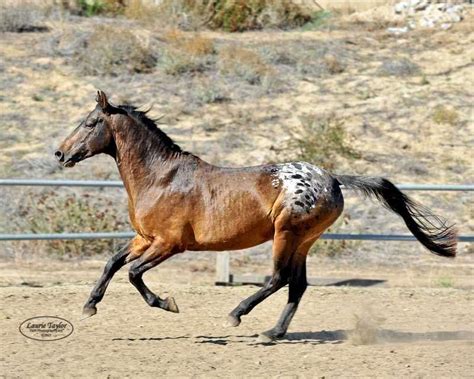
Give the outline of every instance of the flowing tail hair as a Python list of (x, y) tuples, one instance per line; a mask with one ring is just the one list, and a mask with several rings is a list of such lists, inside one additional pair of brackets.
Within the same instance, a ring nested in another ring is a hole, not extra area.
[(334, 177), (343, 185), (348, 188), (354, 189), (369, 197), (374, 197), (378, 200), (387, 208), (402, 217), (411, 233), (416, 237), (418, 241), (434, 254), (441, 256), (454, 258), (456, 256), (457, 236), (456, 231), (452, 225), (447, 225), (445, 221), (435, 215), (427, 208), (417, 203), (399, 190), (395, 185), (388, 180), (380, 177), (371, 177), (340, 175)]

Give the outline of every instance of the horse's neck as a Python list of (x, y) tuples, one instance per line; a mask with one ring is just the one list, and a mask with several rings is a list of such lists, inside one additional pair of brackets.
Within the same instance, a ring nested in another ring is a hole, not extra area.
[(144, 128), (130, 132), (132, 127), (127, 128), (122, 128), (119, 133), (114, 133), (114, 137), (116, 146), (115, 158), (117, 165), (119, 171), (130, 200), (135, 203), (137, 197), (144, 191), (151, 186), (159, 182), (162, 177), (175, 168), (177, 164), (185, 164), (186, 160), (181, 153), (168, 149), (160, 143), (152, 132)]

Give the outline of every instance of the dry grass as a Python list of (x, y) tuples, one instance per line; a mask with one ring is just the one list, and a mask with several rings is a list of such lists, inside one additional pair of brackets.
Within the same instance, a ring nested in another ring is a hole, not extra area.
[(176, 29), (172, 29), (166, 33), (163, 38), (167, 44), (163, 50), (160, 59), (160, 65), (168, 75), (179, 75), (185, 73), (202, 72), (209, 68), (212, 63), (215, 50), (213, 41), (199, 35), (188, 35)]
[(49, 29), (44, 24), (48, 12), (48, 8), (28, 1), (19, 1), (13, 4), (0, 4), (0, 32), (15, 32), (19, 33), (24, 32), (45, 31)]
[(438, 124), (443, 124), (456, 125), (459, 121), (459, 117), (458, 113), (456, 109), (447, 107), (443, 105), (438, 105), (440, 106), (435, 107), (432, 117), (434, 122)]
[(188, 35), (177, 29), (171, 29), (164, 34), (164, 40), (171, 46), (176, 49), (178, 49), (189, 55), (197, 57), (212, 54), (215, 52), (214, 42), (210, 39), (202, 36), (198, 34)]
[(201, 106), (205, 104), (220, 103), (227, 101), (229, 101), (229, 96), (227, 92), (219, 82), (215, 80), (204, 78), (200, 78), (197, 82), (193, 84), (192, 89), (190, 92), (190, 98), (191, 102), (197, 104), (195, 105)]
[(319, 117), (315, 114), (301, 118), (301, 128), (291, 131), (292, 137), (289, 141), (284, 149), (288, 155), (289, 159), (311, 162), (327, 169), (332, 170), (337, 164), (337, 158), (355, 159), (360, 158), (360, 153), (352, 147), (344, 127), (344, 122), (333, 115), (325, 117)]
[[(48, 190), (40, 193), (29, 191), (23, 196), (23, 200), (11, 211), (20, 216), (14, 218), (8, 228), (17, 232), (42, 233), (87, 232), (97, 232), (126, 230), (129, 228), (127, 218), (124, 213), (124, 209), (118, 211), (115, 202), (110, 198), (105, 198), (100, 195), (87, 193), (60, 193)], [(114, 250), (114, 241), (108, 240), (96, 240), (92, 241), (82, 240), (64, 241), (60, 240), (40, 241), (35, 250), (50, 254), (75, 257), (92, 256)]]
[[(336, 257), (351, 249), (355, 249), (358, 243), (359, 242), (354, 241), (340, 240), (319, 239), (310, 249), (309, 254), (310, 256), (315, 255), (327, 257)], [(346, 212), (324, 233), (341, 233), (341, 228), (345, 225), (349, 223), (350, 217)]]
[(421, 74), (421, 70), (419, 66), (407, 58), (395, 58), (393, 59), (385, 59), (380, 66), (377, 71), (377, 75), (384, 76), (395, 76), (399, 77), (419, 75)]
[(345, 70), (345, 66), (343, 64), (338, 58), (337, 56), (330, 54), (328, 54), (324, 56), (323, 60), (325, 65), (327, 69), (330, 74), (336, 74), (341, 73)]
[(145, 46), (132, 32), (124, 28), (106, 25), (101, 25), (96, 27), (86, 40), (85, 47), (76, 54), (77, 61), (83, 73), (93, 75), (118, 75), (126, 73), (144, 73), (151, 72), (156, 64), (156, 59), (155, 55), (149, 46)]
[(146, 3), (140, 0), (130, 0), (125, 8), (123, 12), (125, 16), (130, 19), (136, 20), (147, 23), (151, 23), (155, 21), (161, 17), (159, 9), (156, 5)]
[(221, 73), (238, 77), (243, 79), (250, 84), (261, 84), (265, 78), (272, 77), (275, 73), (273, 69), (263, 61), (262, 57), (257, 52), (244, 48), (230, 46), (221, 49), (219, 52), (219, 69)]
[[(395, 4), (398, 0), (366, 0), (362, 1), (344, 0), (318, 0), (318, 2), (323, 8), (339, 10), (346, 12), (352, 12), (356, 11), (358, 12), (363, 11), (379, 6), (387, 5), (391, 5)], [(309, 0), (308, 3), (312, 3)]]

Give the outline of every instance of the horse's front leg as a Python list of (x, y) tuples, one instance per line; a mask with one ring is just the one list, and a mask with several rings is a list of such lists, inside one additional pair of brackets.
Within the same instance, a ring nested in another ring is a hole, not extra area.
[(97, 311), (96, 305), (101, 301), (112, 278), (117, 271), (126, 264), (136, 259), (145, 250), (150, 246), (150, 243), (139, 236), (137, 236), (119, 250), (114, 256), (109, 259), (105, 267), (102, 275), (97, 282), (92, 291), (83, 309), (83, 314), (86, 318), (95, 315)]
[(178, 252), (172, 250), (174, 249), (165, 248), (160, 244), (153, 244), (147, 251), (132, 264), (129, 271), (129, 280), (137, 289), (149, 306), (156, 307), (175, 313), (179, 313), (179, 310), (174, 298), (170, 297), (163, 299), (153, 293), (144, 283), (142, 277), (145, 272), (161, 263)]
[(127, 263), (127, 258), (130, 253), (130, 249), (131, 243), (129, 242), (122, 248), (112, 257), (108, 261), (105, 267), (102, 275), (99, 279), (91, 292), (89, 298), (84, 306), (83, 311), (83, 315), (87, 317), (91, 317), (97, 313), (96, 305), (101, 301), (105, 293), (106, 289), (112, 278), (115, 273), (122, 267)]

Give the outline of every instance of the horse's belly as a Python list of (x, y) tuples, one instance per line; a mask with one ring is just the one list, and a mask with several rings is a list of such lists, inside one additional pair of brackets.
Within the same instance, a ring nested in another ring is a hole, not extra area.
[(218, 222), (220, 220), (213, 220), (204, 228), (201, 227), (195, 231), (193, 241), (187, 245), (187, 250), (215, 250), (219, 251), (226, 250), (234, 250), (243, 249), (258, 245), (267, 241), (273, 238), (274, 229), (273, 224), (270, 219), (265, 219), (246, 220), (242, 219), (236, 220), (229, 219)]

